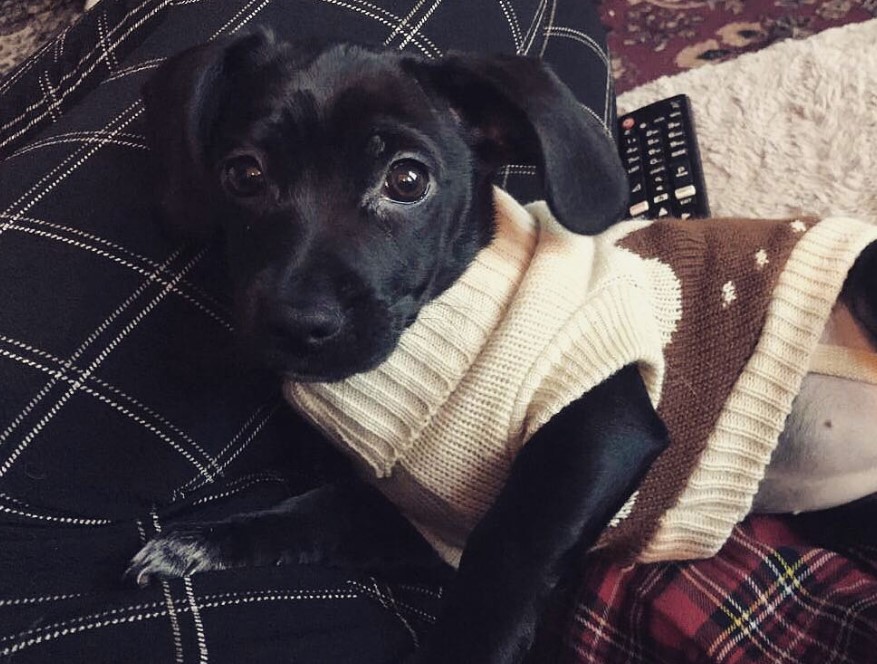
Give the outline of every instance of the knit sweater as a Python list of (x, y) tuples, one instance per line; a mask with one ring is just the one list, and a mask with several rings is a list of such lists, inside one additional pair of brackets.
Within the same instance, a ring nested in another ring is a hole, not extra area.
[(651, 400), (669, 430), (671, 442), (597, 543), (622, 559), (648, 561), (688, 559), (713, 555), (747, 513), (847, 272), (862, 249), (877, 238), (877, 227), (848, 218), (802, 219), (781, 221), (699, 220), (626, 221), (593, 238), (563, 230), (543, 202), (523, 207), (499, 190), (496, 194), (496, 236), (455, 284), (423, 309), (389, 358), (376, 369), (333, 383), (286, 383), (285, 397), (353, 458), (363, 474), (397, 505), (449, 564), (457, 564), (467, 536), (497, 496), (520, 449), (553, 415), (627, 364), (637, 363)]

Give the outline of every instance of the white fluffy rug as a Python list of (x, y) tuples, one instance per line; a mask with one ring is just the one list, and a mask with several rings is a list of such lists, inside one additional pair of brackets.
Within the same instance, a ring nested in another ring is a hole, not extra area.
[(786, 41), (726, 63), (701, 68), (670, 77), (665, 77), (618, 96), (620, 114), (673, 94), (685, 93), (691, 98), (713, 216), (781, 217), (802, 214), (843, 214), (877, 221), (877, 19), (829, 30), (802, 41)]

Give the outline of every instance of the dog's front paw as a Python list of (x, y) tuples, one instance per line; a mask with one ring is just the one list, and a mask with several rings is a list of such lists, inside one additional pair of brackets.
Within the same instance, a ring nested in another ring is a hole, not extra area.
[(163, 579), (176, 578), (199, 572), (225, 569), (234, 565), (225, 552), (227, 541), (229, 537), (228, 524), (218, 523), (193, 523), (173, 527), (164, 534), (146, 543), (143, 547), (133, 558), (125, 574), (126, 578), (134, 579), (139, 586), (145, 587), (154, 579)]

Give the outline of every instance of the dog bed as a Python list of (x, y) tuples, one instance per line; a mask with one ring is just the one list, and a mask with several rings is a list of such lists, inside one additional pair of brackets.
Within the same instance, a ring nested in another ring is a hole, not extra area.
[[(346, 468), (282, 403), (270, 378), (231, 365), (234, 350), (220, 261), (214, 252), (180, 248), (151, 226), (138, 88), (161, 58), (180, 48), (259, 20), (332, 30), (341, 14), (359, 17), (364, 36), (429, 54), (436, 48), (424, 26), (448, 19), (441, 4), (354, 0), (284, 3), (263, 0), (103, 0), (95, 10), (0, 82), (0, 187), (5, 210), (0, 217), (0, 612), (0, 658), (23, 662), (391, 661), (410, 648), (433, 620), (441, 589), (429, 578), (391, 580), (320, 567), (257, 568), (190, 577), (142, 590), (121, 583), (119, 575), (142, 541), (176, 518), (214, 518), (275, 502), (346, 472)], [(590, 560), (569, 601), (557, 603), (540, 643), (539, 661), (834, 661), (864, 662), (877, 645), (874, 555), (859, 550), (840, 555), (809, 546), (774, 518), (745, 523), (716, 560), (627, 570)], [(573, 4), (506, 0), (495, 5), (492, 19), (514, 47), (551, 56), (573, 48), (578, 66), (559, 72), (568, 80), (605, 75), (606, 56), (580, 39), (543, 39), (545, 23), (575, 25), (567, 12)], [(707, 176), (717, 212), (722, 198), (720, 181), (732, 176), (711, 166)], [(474, 22), (456, 45), (484, 37), (483, 23)], [(729, 140), (705, 129), (703, 149)], [(608, 121), (605, 97), (585, 101)], [(718, 86), (707, 93), (717, 99), (729, 89)], [(794, 182), (793, 170), (772, 182)]]

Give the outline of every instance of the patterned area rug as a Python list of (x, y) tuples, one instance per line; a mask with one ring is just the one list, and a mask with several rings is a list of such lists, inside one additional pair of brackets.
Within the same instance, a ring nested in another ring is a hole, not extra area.
[(72, 23), (81, 13), (84, 0), (0, 0), (0, 76), (8, 71), (58, 32)]
[(831, 27), (863, 21), (877, 16), (877, 0), (602, 0), (600, 7), (602, 21), (609, 31), (609, 49), (612, 54), (617, 91), (620, 93), (657, 78), (714, 62), (729, 60), (742, 53), (756, 51), (781, 40), (805, 38)]
[[(601, 18), (609, 31), (609, 43), (618, 93), (663, 76), (718, 61), (729, 60), (744, 52), (755, 51), (786, 38), (803, 38), (834, 26), (863, 21), (877, 16), (877, 0), (601, 0), (600, 5)], [(0, 77), (82, 13), (83, 0), (0, 0)]]

